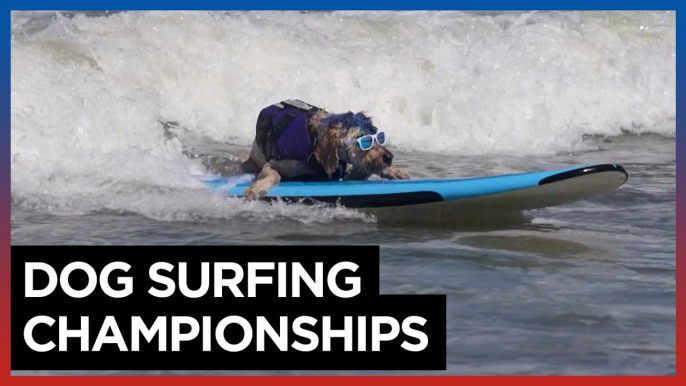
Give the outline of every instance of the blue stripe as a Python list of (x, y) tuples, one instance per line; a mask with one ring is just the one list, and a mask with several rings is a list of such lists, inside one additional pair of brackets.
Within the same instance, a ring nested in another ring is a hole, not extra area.
[[(294, 198), (305, 197), (372, 195), (419, 192), (426, 191), (439, 193), (446, 200), (454, 200), (529, 188), (537, 186), (540, 180), (564, 172), (594, 166), (586, 165), (548, 171), (468, 178), (401, 180), (343, 181), (317, 182), (283, 182), (272, 188), (265, 196), (270, 197), (289, 197)], [(231, 177), (208, 178), (204, 181), (211, 189), (231, 195), (242, 196), (245, 190), (250, 186), (252, 177), (248, 175)]]

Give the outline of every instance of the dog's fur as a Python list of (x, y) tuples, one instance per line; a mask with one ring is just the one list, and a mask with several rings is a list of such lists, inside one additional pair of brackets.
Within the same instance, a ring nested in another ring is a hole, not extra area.
[[(359, 138), (368, 134), (375, 134), (377, 130), (370, 117), (361, 112), (356, 114), (351, 112), (340, 114), (331, 114), (322, 109), (318, 109), (310, 117), (308, 123), (308, 130), (311, 138), (317, 138), (313, 156), (326, 173), (330, 175), (334, 173), (339, 163), (339, 146), (343, 141)], [(267, 160), (254, 140), (250, 155), (243, 155), (240, 167), (243, 173), (259, 173), (254, 183), (246, 190), (244, 197), (249, 200), (254, 200), (263, 197), (269, 189), (278, 184), (283, 178), (294, 179), (316, 173), (307, 163), (297, 160)], [(346, 146), (348, 162), (344, 180), (365, 180), (374, 175), (387, 179), (409, 179), (409, 175), (392, 165), (393, 154), (385, 147), (374, 141), (373, 148), (363, 151), (356, 143)]]

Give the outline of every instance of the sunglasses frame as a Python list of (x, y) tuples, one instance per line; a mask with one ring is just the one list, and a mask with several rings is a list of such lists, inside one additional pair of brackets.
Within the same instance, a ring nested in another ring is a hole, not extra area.
[[(365, 151), (370, 150), (373, 146), (374, 141), (376, 141), (380, 146), (384, 146), (385, 142), (385, 133), (382, 131), (380, 131), (374, 134), (368, 134), (356, 139), (353, 139), (343, 142), (344, 145), (348, 145), (353, 144), (357, 142), (360, 147), (361, 150)], [(367, 137), (371, 137), (372, 139), (372, 145), (368, 148), (364, 148), (361, 143), (362, 139)], [(379, 135), (383, 135), (384, 139), (383, 143), (379, 142), (378, 138), (376, 137)]]

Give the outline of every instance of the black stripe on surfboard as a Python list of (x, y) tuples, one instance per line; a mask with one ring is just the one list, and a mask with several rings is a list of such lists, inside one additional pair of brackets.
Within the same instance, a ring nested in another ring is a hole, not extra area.
[(350, 208), (373, 208), (397, 206), (423, 204), (445, 201), (439, 193), (428, 191), (420, 191), (418, 192), (399, 193), (368, 195), (340, 196), (293, 197), (262, 197), (266, 201), (283, 201), (289, 203), (298, 203), (310, 205), (321, 203), (338, 204)]
[(599, 165), (589, 166), (560, 173), (544, 178), (539, 181), (538, 185), (543, 185), (568, 179), (597, 173), (612, 171), (619, 171), (625, 174), (625, 175), (628, 180), (628, 174), (623, 166), (616, 164), (601, 164)]

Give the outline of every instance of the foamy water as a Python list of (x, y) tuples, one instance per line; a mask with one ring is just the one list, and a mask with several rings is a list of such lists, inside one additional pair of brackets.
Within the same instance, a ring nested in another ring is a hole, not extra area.
[(197, 137), (238, 146), (251, 145), (257, 112), (266, 105), (286, 98), (298, 98), (335, 112), (367, 110), (388, 134), (389, 145), (404, 152), (415, 151), (436, 155), (547, 155), (593, 147), (582, 140), (587, 134), (618, 135), (624, 131), (675, 136), (675, 15), (671, 13), (510, 13), (490, 15), (455, 12), (242, 12), (220, 13), (192, 12), (131, 12), (95, 17), (23, 12), (12, 14), (12, 194), (17, 203), (58, 213), (77, 213), (94, 210), (132, 211), (156, 218), (184, 218), (190, 211), (206, 217), (230, 217), (243, 210), (226, 203), (189, 204), (202, 188), (194, 175), (208, 172), (202, 164), (183, 155), (179, 140), (166, 141), (159, 121), (171, 119)]

